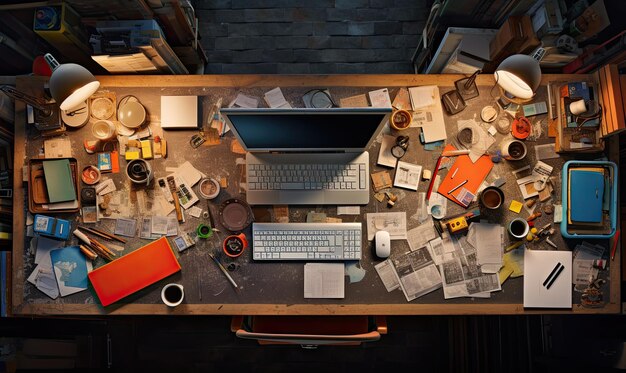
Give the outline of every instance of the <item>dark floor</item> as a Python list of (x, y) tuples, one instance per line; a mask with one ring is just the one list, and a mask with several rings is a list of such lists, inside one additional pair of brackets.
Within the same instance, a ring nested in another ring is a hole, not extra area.
[(411, 58), (417, 46), (432, 0), (202, 0), (195, 0), (195, 10), (199, 19), (201, 42), (208, 56), (209, 62), (205, 70), (207, 74), (269, 73), (288, 74), (310, 73), (315, 74), (356, 73), (414, 73)]
[(388, 317), (389, 333), (379, 341), (351, 347), (320, 347), (314, 350), (303, 349), (298, 346), (258, 346), (255, 341), (237, 339), (229, 329), (230, 318), (226, 317), (109, 317), (105, 319), (0, 319), (0, 373), (18, 363), (21, 372), (40, 367), (65, 371), (72, 367), (93, 371), (194, 372), (262, 372), (266, 371), (309, 372), (315, 371), (350, 372), (384, 372), (402, 369), (423, 372), (573, 372), (583, 371), (604, 372), (618, 371), (615, 366), (626, 367), (626, 355), (622, 356), (626, 339), (626, 319), (621, 316), (529, 316)]

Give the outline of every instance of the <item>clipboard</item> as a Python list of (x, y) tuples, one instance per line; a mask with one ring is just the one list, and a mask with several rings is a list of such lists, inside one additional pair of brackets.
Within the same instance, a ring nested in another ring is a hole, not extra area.
[[(493, 163), (488, 155), (482, 155), (474, 164), (468, 155), (460, 155), (450, 168), (446, 176), (441, 183), (437, 192), (457, 204), (465, 208), (467, 208), (455, 198), (464, 187), (475, 195), (480, 186), (493, 167)], [(457, 149), (451, 145), (447, 145), (443, 151), (452, 151)], [(448, 193), (464, 181), (468, 180), (463, 186), (458, 188), (451, 193)]]

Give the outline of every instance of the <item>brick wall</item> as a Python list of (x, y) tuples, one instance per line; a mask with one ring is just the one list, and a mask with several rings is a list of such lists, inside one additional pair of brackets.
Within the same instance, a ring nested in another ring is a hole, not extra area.
[(285, 74), (314, 73), (321, 74), (348, 73), (413, 73), (411, 60), (429, 12), (430, 0), (196, 0), (195, 7), (200, 26), (201, 42), (210, 60), (205, 73), (272, 73)]

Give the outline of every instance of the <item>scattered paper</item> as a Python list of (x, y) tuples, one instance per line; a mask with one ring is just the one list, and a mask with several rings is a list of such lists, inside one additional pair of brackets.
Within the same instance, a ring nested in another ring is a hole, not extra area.
[(191, 217), (199, 218), (200, 217), (202, 213), (202, 209), (196, 206), (193, 206), (187, 211)]
[(337, 215), (360, 215), (360, 206), (338, 206), (337, 209)]
[(392, 261), (396, 270), (395, 274), (402, 290), (406, 298), (409, 302), (417, 298), (441, 287), (442, 283), (441, 276), (430, 256), (428, 250), (424, 247), (406, 254)]
[(116, 191), (116, 187), (112, 179), (101, 179), (101, 181), (95, 186), (95, 190), (98, 195), (103, 196), (109, 193)]
[(584, 241), (575, 247), (573, 254), (572, 283), (575, 285), (587, 285), (594, 281), (598, 276), (599, 269), (593, 267), (594, 260), (601, 259), (604, 254), (605, 248), (599, 245), (594, 245), (588, 242)]
[(424, 137), (424, 142), (429, 143), (441, 140), (445, 140), (447, 138), (442, 106), (438, 86), (423, 86), (421, 87), (413, 87), (409, 88), (409, 93), (412, 105), (414, 110), (411, 127), (421, 127)]
[(364, 94), (360, 94), (362, 95), (358, 95), (340, 99), (340, 107), (356, 108), (357, 107), (366, 107), (370, 106), (368, 105), (367, 96)]
[(344, 273), (344, 263), (307, 263), (304, 267), (304, 298), (344, 298), (345, 294)]
[(291, 106), (286, 100), (280, 88), (277, 87), (269, 91), (264, 94), (264, 98), (266, 102), (270, 108), (291, 108)]
[(549, 144), (537, 145), (534, 148), (537, 161), (538, 160), (552, 159), (560, 157), (560, 156), (555, 150), (555, 146), (554, 142)]
[(50, 265), (46, 265), (39, 264), (35, 268), (27, 280), (29, 282), (35, 286), (41, 291), (52, 299), (56, 299), (59, 295), (59, 291), (55, 276), (54, 275), (51, 264)]
[(437, 234), (433, 225), (431, 222), (425, 222), (417, 227), (412, 229), (407, 232), (407, 239), (410, 249), (414, 251), (420, 248), (428, 245), (428, 242), (437, 238)]
[(390, 174), (386, 171), (382, 171), (371, 174), (371, 178), (373, 183), (373, 189), (376, 193), (384, 189), (390, 188), (392, 187), (392, 183)]
[(120, 235), (130, 237), (134, 237), (136, 233), (136, 219), (117, 218), (114, 232), (116, 235)]
[(387, 88), (371, 91), (368, 93), (372, 108), (373, 107), (387, 107), (391, 108), (392, 106), (388, 90)]
[(57, 138), (48, 139), (44, 141), (44, 154), (45, 158), (72, 158), (72, 150), (70, 138), (66, 136), (56, 137)]
[(417, 191), (422, 170), (422, 166), (401, 161), (398, 162), (395, 173), (394, 186), (408, 189)]
[(393, 265), (389, 259), (375, 265), (376, 270), (387, 291), (390, 292), (394, 290), (399, 288), (400, 284), (399, 283), (398, 278), (395, 274), (395, 269)]
[(408, 89), (406, 88), (400, 88), (393, 101), (393, 107), (398, 109), (405, 110), (412, 110)]
[(558, 204), (560, 205), (555, 204), (554, 206), (553, 204), (554, 210), (554, 223), (561, 223), (563, 216), (563, 210), (562, 205)]
[(406, 212), (394, 212), (390, 213), (366, 213), (368, 239), (369, 241), (373, 240), (377, 231), (382, 230), (389, 232), (391, 240), (405, 239), (407, 238), (406, 223)]
[(228, 106), (230, 108), (257, 108), (258, 106), (258, 99), (251, 97), (245, 95), (241, 93), (239, 93), (236, 97)]
[(176, 236), (178, 235), (178, 227), (179, 223), (175, 214), (167, 217), (167, 228), (166, 235), (167, 237)]
[(46, 236), (39, 236), (36, 238), (37, 242), (34, 264), (42, 264), (46, 266), (51, 266), (50, 259), (50, 251), (60, 248), (65, 246), (65, 241), (61, 241), (45, 237)]
[(498, 224), (478, 223), (471, 223), (465, 240), (476, 249), (477, 255), (477, 264), (481, 266), (482, 273), (495, 273), (499, 271), (502, 266), (503, 247), (504, 237), (504, 227)]
[(384, 135), (381, 144), (379, 151), (377, 163), (379, 165), (395, 168), (397, 162), (397, 158), (394, 157), (391, 152), (391, 148), (395, 145), (396, 141), (396, 137), (389, 135)]

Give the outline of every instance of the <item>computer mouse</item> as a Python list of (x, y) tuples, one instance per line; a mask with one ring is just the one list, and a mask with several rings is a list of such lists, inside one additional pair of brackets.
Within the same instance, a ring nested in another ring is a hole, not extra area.
[(390, 254), (390, 236), (389, 232), (380, 230), (376, 232), (375, 237), (375, 254), (380, 258), (387, 258)]

